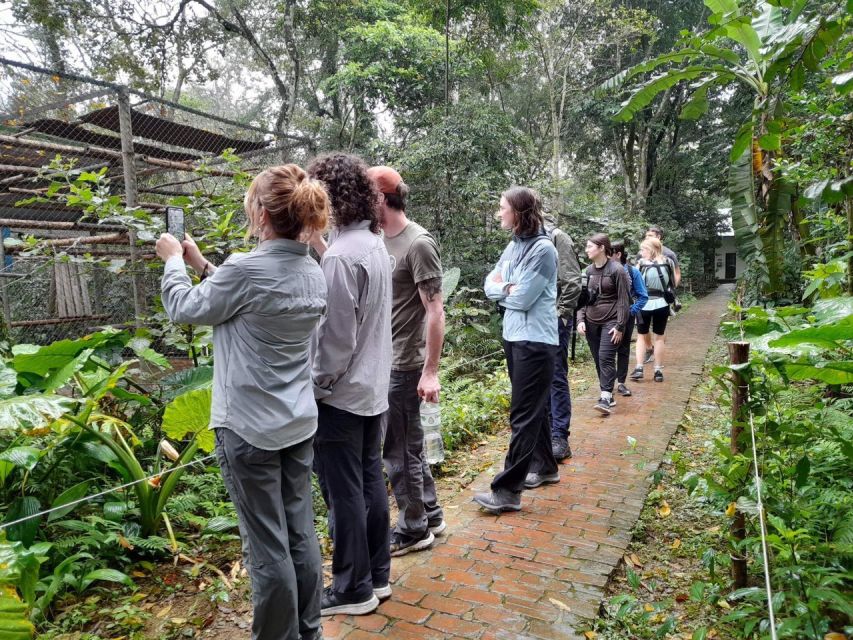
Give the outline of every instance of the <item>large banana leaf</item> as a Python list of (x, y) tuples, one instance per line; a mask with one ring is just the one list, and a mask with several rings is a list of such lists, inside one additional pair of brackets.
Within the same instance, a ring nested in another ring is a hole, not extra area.
[(764, 283), (769, 285), (769, 279), (767, 265), (759, 232), (759, 224), (757, 208), (755, 198), (755, 189), (751, 149), (747, 149), (729, 166), (729, 194), (731, 205), (732, 224), (739, 253), (745, 262), (755, 267), (762, 276)]
[[(684, 81), (693, 80), (717, 70), (712, 67), (700, 66), (691, 66), (681, 70), (674, 70), (655, 76), (641, 86), (625, 101), (621, 104), (621, 108), (612, 118), (619, 122), (629, 122), (639, 112), (651, 104), (657, 95)], [(722, 72), (728, 71), (723, 68)]]
[(793, 190), (791, 186), (780, 178), (776, 178), (772, 183), (769, 195), (767, 208), (763, 213), (762, 220), (759, 231), (764, 250), (765, 261), (767, 265), (769, 282), (768, 292), (774, 292), (781, 291), (784, 287), (783, 279), (784, 263), (784, 257), (788, 219), (791, 211)]

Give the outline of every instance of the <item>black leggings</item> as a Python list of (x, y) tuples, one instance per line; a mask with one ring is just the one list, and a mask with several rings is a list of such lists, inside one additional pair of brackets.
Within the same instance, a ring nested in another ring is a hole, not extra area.
[(586, 337), (597, 369), (601, 391), (612, 393), (616, 377), (616, 361), (618, 345), (612, 343), (609, 331), (616, 327), (616, 320), (601, 324), (586, 321)]
[(635, 322), (635, 318), (633, 314), (629, 313), (622, 339), (617, 349), (617, 373), (616, 378), (618, 383), (626, 383), (627, 375), (629, 365), (631, 346), (631, 339), (633, 332)]

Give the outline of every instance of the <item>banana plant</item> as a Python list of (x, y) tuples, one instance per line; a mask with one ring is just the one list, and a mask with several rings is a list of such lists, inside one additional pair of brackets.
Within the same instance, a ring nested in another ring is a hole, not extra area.
[[(849, 25), (850, 3), (837, 2), (834, 9), (826, 11), (827, 3), (814, 0), (760, 0), (754, 9), (742, 9), (736, 0), (703, 0), (711, 12), (708, 31), (686, 37), (678, 50), (641, 63), (619, 73), (597, 88), (599, 94), (623, 89), (630, 84), (629, 94), (613, 117), (615, 121), (626, 122), (651, 105), (658, 95), (680, 83), (690, 83), (691, 95), (682, 108), (681, 119), (699, 119), (709, 108), (709, 92), (714, 88), (739, 86), (753, 95), (753, 110), (741, 126), (730, 152), (729, 190), (736, 241), (743, 258), (759, 267), (766, 293), (781, 292), (784, 243), (788, 228), (800, 234), (806, 229), (792, 205), (793, 188), (774, 173), (774, 161), (782, 152), (784, 104), (782, 99), (787, 89), (799, 90), (804, 86), (807, 73), (818, 71), (821, 62)], [(853, 78), (847, 74), (832, 81), (839, 90), (848, 91), (853, 84)]]
[[(165, 434), (177, 442), (190, 437), (188, 444), (166, 467), (158, 456), (152, 469), (146, 469), (139, 458), (140, 441), (130, 423), (115, 411), (108, 411), (119, 403), (132, 401), (158, 413), (160, 409), (150, 395), (129, 373), (138, 360), (127, 360), (114, 367), (110, 361), (126, 348), (133, 349), (139, 357), (162, 366), (165, 362), (142, 337), (112, 330), (106, 330), (77, 340), (65, 340), (45, 346), (16, 345), (11, 360), (0, 365), (0, 423), (3, 429), (14, 433), (50, 436), (48, 447), (64, 449), (54, 455), (54, 466), (77, 445), (87, 445), (90, 451), (97, 451), (97, 457), (117, 470), (125, 481), (132, 482), (143, 535), (152, 535), (160, 529), (166, 504), (184, 470), (183, 466), (194, 457), (199, 448), (209, 452), (213, 447), (213, 435), (207, 430), (210, 408), (210, 380), (193, 380), (193, 391), (177, 395), (164, 407), (162, 428)], [(29, 475), (44, 455), (44, 451), (28, 445), (12, 447), (14, 455), (0, 454), (0, 484), (5, 478), (9, 464), (24, 467)], [(41, 505), (32, 495), (19, 499), (27, 502), (7, 513), (7, 520), (23, 513), (36, 513)], [(89, 486), (82, 483), (62, 493), (52, 504), (58, 508), (72, 501)], [(24, 529), (12, 530), (11, 536), (31, 542), (36, 533), (37, 521), (29, 521)], [(42, 477), (49, 476), (52, 466)]]

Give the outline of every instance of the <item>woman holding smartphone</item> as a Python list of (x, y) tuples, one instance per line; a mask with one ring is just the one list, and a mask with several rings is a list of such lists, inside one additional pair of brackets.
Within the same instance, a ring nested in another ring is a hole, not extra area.
[[(211, 425), (216, 435), (216, 451), (224, 481), (237, 512), (245, 562), (251, 578), (254, 610), (252, 633), (253, 640), (314, 640), (320, 637), (321, 558), (313, 521), (311, 474), (313, 458), (312, 440), (317, 427), (317, 411), (310, 374), (309, 341), (326, 308), (326, 283), (320, 267), (308, 254), (307, 238), (328, 225), (329, 201), (325, 188), (293, 163), (268, 169), (254, 179), (244, 200), (250, 233), (260, 240), (253, 252), (232, 255), (217, 268), (207, 261), (189, 236), (181, 243), (170, 234), (162, 234), (155, 247), (165, 266), (161, 286), (163, 304), (172, 322), (212, 325), (215, 357)], [(186, 271), (186, 262), (203, 278), (194, 287)]]

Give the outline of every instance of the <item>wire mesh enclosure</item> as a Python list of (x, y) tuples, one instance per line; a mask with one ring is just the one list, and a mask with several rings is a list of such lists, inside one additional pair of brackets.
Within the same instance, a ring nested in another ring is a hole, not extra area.
[[(310, 141), (235, 121), (97, 79), (52, 71), (0, 58), (0, 228), (4, 240), (0, 252), (0, 287), (3, 328), (11, 342), (43, 343), (76, 336), (107, 325), (143, 327), (154, 312), (161, 266), (152, 247), (158, 232), (165, 229), (165, 211), (171, 205), (185, 209), (188, 232), (203, 239), (210, 233), (208, 249), (223, 258), (240, 238), (234, 231), (243, 222), (242, 194), (253, 173), (274, 163), (304, 159)], [(221, 220), (228, 220), (230, 227), (223, 230)]]

